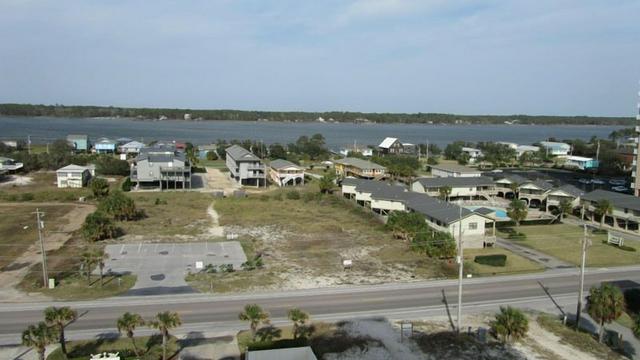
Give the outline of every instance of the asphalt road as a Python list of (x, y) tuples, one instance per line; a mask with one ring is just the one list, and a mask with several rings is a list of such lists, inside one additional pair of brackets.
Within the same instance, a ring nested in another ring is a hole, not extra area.
[[(69, 338), (89, 338), (95, 336), (111, 336), (115, 332), (115, 320), (126, 311), (138, 313), (149, 319), (158, 312), (168, 310), (177, 311), (182, 318), (184, 331), (196, 329), (231, 329), (247, 326), (237, 320), (237, 315), (246, 303), (258, 303), (271, 313), (276, 322), (285, 320), (287, 310), (293, 307), (299, 307), (311, 313), (314, 319), (337, 319), (364, 316), (388, 316), (397, 315), (409, 319), (421, 310), (446, 315), (446, 307), (442, 300), (445, 293), (451, 314), (455, 314), (455, 304), (457, 297), (457, 280), (443, 280), (402, 284), (395, 284), (291, 291), (285, 292), (218, 296), (195, 294), (137, 297), (122, 297), (105, 300), (67, 303), (56, 303), (56, 305), (69, 305), (78, 310), (80, 318), (68, 327)], [(465, 279), (463, 312), (483, 309), (486, 305), (510, 305), (526, 307), (531, 303), (539, 303), (549, 307), (564, 303), (567, 310), (574, 311), (578, 282), (578, 269), (563, 269), (534, 274), (485, 278)], [(19, 334), (27, 325), (42, 320), (42, 309), (52, 303), (21, 303), (17, 304), (0, 304), (0, 345), (19, 343)], [(585, 289), (601, 282), (626, 282), (625, 286), (640, 284), (640, 266), (632, 267), (588, 270), (585, 281)]]

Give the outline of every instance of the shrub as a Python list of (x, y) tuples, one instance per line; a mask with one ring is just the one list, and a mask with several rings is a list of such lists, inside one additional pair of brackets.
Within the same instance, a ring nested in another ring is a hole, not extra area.
[(300, 195), (298, 191), (294, 190), (293, 190), (286, 192), (286, 198), (292, 200), (296, 200), (300, 199)]
[(282, 193), (279, 192), (273, 196), (274, 200), (282, 201), (283, 200)]
[(309, 202), (318, 199), (318, 195), (319, 194), (315, 193), (305, 192), (302, 197), (304, 202)]
[(95, 241), (115, 237), (118, 233), (118, 229), (114, 225), (111, 219), (102, 213), (100, 212), (95, 212), (88, 215), (85, 220), (81, 228), (81, 233), (86, 240)]
[(121, 187), (124, 192), (129, 192), (131, 191), (132, 183), (129, 177), (126, 177), (122, 183), (122, 185)]
[(120, 160), (110, 156), (102, 156), (96, 160), (96, 170), (99, 174), (106, 175), (118, 175), (125, 176), (129, 175), (130, 171), (130, 167), (128, 162), (124, 160)]
[(517, 232), (513, 232), (508, 235), (508, 239), (517, 240), (525, 240), (527, 237), (528, 236), (524, 233)]
[(495, 254), (493, 255), (479, 255), (474, 258), (474, 262), (480, 264), (491, 266), (499, 267), (503, 267), (506, 266), (507, 255), (503, 254)]
[(28, 193), (22, 193), (20, 196), (20, 201), (30, 201), (34, 200), (34, 194), (30, 193), (26, 192)]
[(230, 273), (234, 272), (234, 269), (232, 264), (223, 264), (219, 266), (219, 271), (225, 273)]
[(141, 212), (136, 209), (134, 200), (124, 195), (124, 193), (117, 191), (105, 198), (99, 205), (98, 209), (108, 215), (112, 215), (115, 220), (136, 220), (142, 216)]
[(163, 199), (157, 198), (156, 198), (154, 202), (155, 205), (166, 205), (167, 203), (167, 201)]
[(107, 196), (109, 192), (109, 187), (108, 183), (104, 178), (96, 177), (90, 180), (89, 186), (92, 192), (94, 197), (99, 199)]
[(207, 161), (208, 160), (213, 161), (218, 160), (218, 156), (215, 151), (208, 151), (206, 154)]

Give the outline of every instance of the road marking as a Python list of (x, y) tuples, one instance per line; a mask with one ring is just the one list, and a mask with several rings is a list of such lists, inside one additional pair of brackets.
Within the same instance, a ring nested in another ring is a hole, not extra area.
[(140, 252), (142, 247), (142, 243), (139, 243), (138, 252), (139, 254)]

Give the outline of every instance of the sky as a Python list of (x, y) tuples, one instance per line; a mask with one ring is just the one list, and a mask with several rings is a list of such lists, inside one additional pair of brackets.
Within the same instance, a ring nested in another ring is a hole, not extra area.
[(0, 0), (0, 102), (78, 105), (296, 111), (427, 112), (467, 114), (510, 114), (634, 116), (637, 111), (640, 71), (640, 0), (271, 0), (147, 1), (125, 0)]

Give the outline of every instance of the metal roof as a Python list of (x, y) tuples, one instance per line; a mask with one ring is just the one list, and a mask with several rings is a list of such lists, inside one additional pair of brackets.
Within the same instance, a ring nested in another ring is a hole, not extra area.
[(584, 195), (585, 193), (584, 191), (570, 184), (565, 184), (551, 191), (553, 192), (557, 191), (561, 191), (566, 193), (574, 197), (580, 197)]
[(238, 145), (233, 145), (225, 149), (228, 157), (229, 156), (237, 162), (240, 161), (260, 161), (260, 158), (244, 148)]
[(352, 158), (348, 157), (341, 159), (335, 160), (335, 163), (344, 165), (351, 166), (361, 169), (369, 169), (382, 170), (386, 170), (386, 167), (372, 162), (370, 161), (364, 160), (357, 158)]
[(293, 167), (297, 169), (303, 169), (302, 167), (295, 164), (287, 160), (281, 159), (272, 160), (269, 164), (270, 167), (277, 170), (290, 167)]
[(436, 169), (444, 171), (460, 173), (476, 173), (480, 172), (479, 170), (460, 165), (456, 164), (440, 164), (438, 165), (430, 165), (431, 169)]
[(480, 186), (490, 186), (494, 185), (494, 181), (489, 177), (483, 176), (478, 177), (449, 177), (441, 178), (443, 177), (429, 178), (418, 178), (416, 181), (426, 188), (438, 188), (446, 186), (449, 186), (453, 188), (457, 187)]
[(387, 149), (391, 147), (398, 139), (396, 138), (390, 137), (386, 137), (379, 145), (378, 147), (381, 148)]
[(81, 171), (89, 170), (89, 168), (82, 166), (71, 164), (56, 170), (58, 172)]
[(625, 194), (599, 189), (588, 193), (583, 196), (582, 195), (582, 199), (595, 202), (602, 200), (607, 200), (611, 202), (614, 207), (618, 208), (635, 210), (636, 211), (640, 211), (640, 198), (632, 195)]

